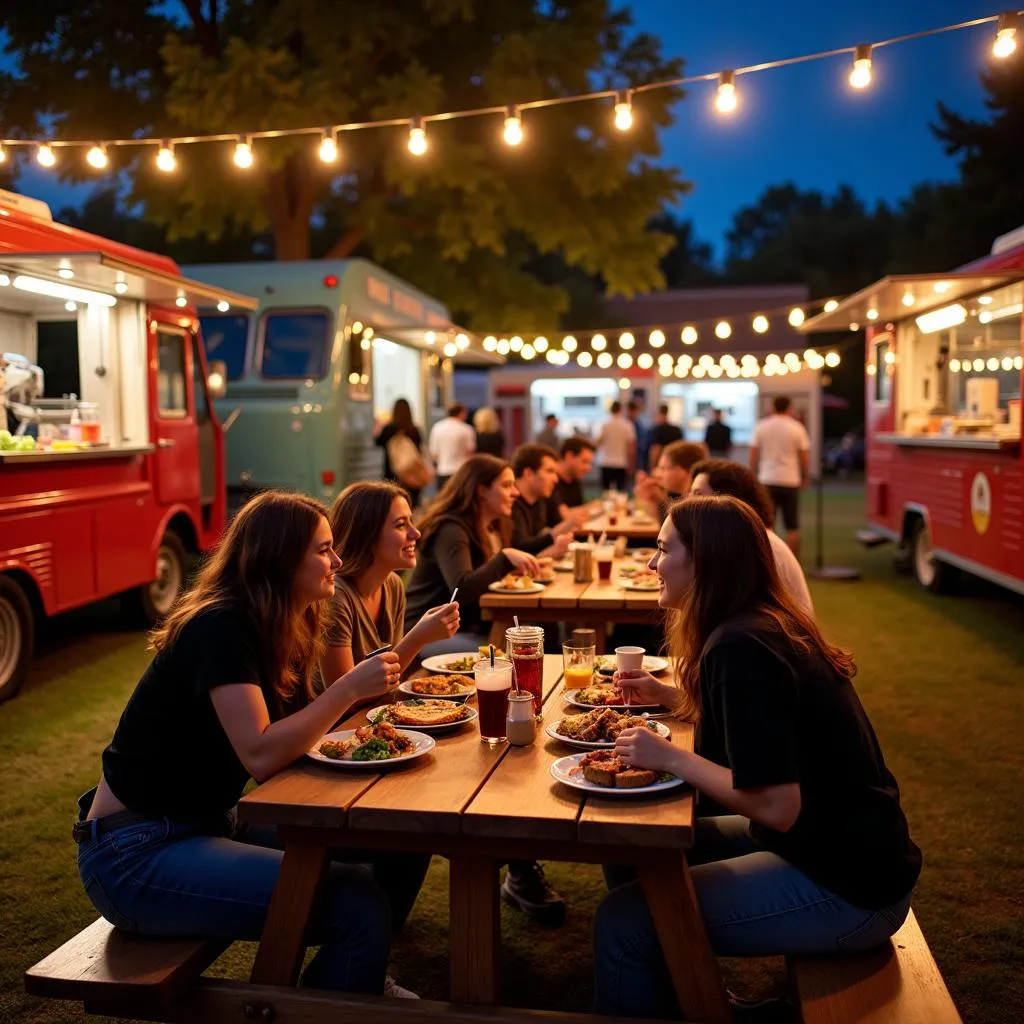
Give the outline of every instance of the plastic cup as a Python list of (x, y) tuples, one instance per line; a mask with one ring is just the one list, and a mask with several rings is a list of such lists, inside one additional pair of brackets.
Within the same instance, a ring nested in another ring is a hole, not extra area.
[(614, 557), (614, 547), (610, 545), (606, 545), (595, 549), (595, 560), (597, 564), (598, 574), (598, 579), (604, 581), (609, 581), (611, 578), (612, 565)]
[(495, 659), (493, 668), (489, 658), (474, 663), (474, 677), (477, 693), (478, 717), (481, 739), (493, 746), (506, 740), (506, 728), (508, 697), (512, 687), (512, 662), (506, 659)]
[(568, 641), (563, 644), (563, 674), (566, 689), (579, 689), (591, 685), (595, 668), (596, 644)]

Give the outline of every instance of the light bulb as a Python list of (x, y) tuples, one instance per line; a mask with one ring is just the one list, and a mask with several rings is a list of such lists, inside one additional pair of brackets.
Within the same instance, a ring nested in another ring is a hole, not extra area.
[(623, 377), (618, 380), (618, 385), (621, 390), (627, 390), (631, 388), (631, 382), (629, 378)]
[(654, 362), (653, 356), (649, 352), (644, 352), (639, 355), (637, 359), (637, 366), (642, 369), (649, 369), (653, 366)]
[(722, 320), (716, 324), (714, 331), (716, 337), (722, 340), (726, 340), (732, 335), (732, 329), (728, 321)]
[(458, 348), (452, 341), (445, 344), (443, 349), (444, 355), (449, 358), (454, 358), (458, 353)]
[(513, 336), (510, 340), (510, 347), (512, 352), (521, 352), (524, 345), (523, 339), (518, 336)]
[(593, 358), (590, 352), (584, 351), (577, 356), (577, 364), (582, 368), (589, 368), (593, 363)]
[(719, 113), (726, 114), (734, 112), (738, 105), (738, 97), (735, 85), (735, 76), (733, 71), (724, 71), (720, 74), (714, 102), (715, 108)]
[(802, 308), (798, 307), (794, 307), (790, 312), (788, 316), (788, 322), (792, 327), (796, 328), (803, 324), (805, 319), (805, 314)]
[(88, 151), (86, 155), (86, 162), (93, 168), (99, 170), (106, 168), (109, 162), (105, 148), (94, 144)]
[(557, 350), (549, 350), (545, 355), (546, 360), (553, 365), (558, 365), (559, 356)]
[(36, 152), (36, 160), (42, 167), (51, 168), (56, 165), (56, 156), (54, 150), (49, 144), (43, 143), (38, 146)]
[(830, 351), (825, 356), (825, 363), (828, 367), (833, 368), (839, 365), (841, 360), (838, 352), (834, 351)]
[[(525, 360), (532, 360), (535, 356), (537, 354), (535, 348), (529, 344), (525, 344), (521, 351), (521, 357)], [(550, 355), (557, 355), (553, 350)]]
[(187, 304), (187, 299), (184, 294), (180, 294), (175, 298), (175, 303), (178, 308), (184, 308)]
[(483, 340), (483, 347), (485, 351), (494, 352), (497, 347), (497, 339), (493, 336), (486, 336)]
[(635, 336), (630, 332), (623, 332), (619, 337), (619, 342), (620, 348), (627, 350), (632, 349), (635, 344)]
[(542, 353), (548, 350), (549, 346), (548, 340), (544, 336), (539, 336), (534, 340), (533, 345), (536, 352)]
[(423, 156), (427, 151), (428, 145), (425, 130), (419, 117), (411, 119), (407, 146), (410, 153), (415, 156)]
[(218, 312), (225, 313), (230, 310), (230, 303), (225, 300), (221, 300), (217, 302), (216, 309), (217, 307)]
[(0, 146), (0, 164), (6, 163), (7, 158), (6, 151), (3, 146)]
[(866, 318), (870, 321), (874, 321), (878, 319), (879, 314), (877, 309), (872, 307), (867, 310), (866, 314)]
[(698, 331), (694, 326), (688, 325), (683, 328), (681, 332), (681, 339), (684, 344), (691, 345), (697, 342), (698, 338)]
[(1007, 372), (1013, 370), (1013, 357), (1005, 356), (1001, 361), (1001, 366), (1002, 370)]
[(651, 347), (656, 348), (660, 348), (664, 346), (666, 342), (666, 337), (663, 331), (657, 329), (650, 332), (648, 340)]
[(233, 161), (236, 167), (240, 169), (249, 169), (253, 166), (254, 158), (250, 142), (246, 136), (242, 136), (236, 144), (234, 150), (233, 157)]
[(769, 320), (763, 315), (757, 315), (753, 320), (752, 325), (754, 332), (761, 334), (766, 333), (769, 329)]
[(598, 366), (603, 369), (607, 369), (611, 367), (613, 363), (613, 359), (610, 353), (606, 352), (601, 352), (598, 356), (596, 361)]
[(868, 87), (872, 80), (872, 67), (871, 46), (866, 44), (856, 46), (853, 67), (849, 76), (849, 85), (856, 90), (862, 90)]
[[(960, 372), (961, 366), (960, 360), (956, 358), (952, 358), (949, 362), (949, 368), (950, 372), (955, 373)], [(1012, 365), (1012, 359), (1011, 362)]]
[(73, 312), (77, 311), (77, 304), (74, 300), (69, 300), (65, 302), (65, 310), (69, 312)]
[(506, 115), (504, 121), (503, 137), (506, 144), (513, 146), (517, 146), (521, 144), (523, 140), (523, 131), (521, 118), (519, 114), (518, 109), (515, 105), (510, 105), (506, 110)]
[(617, 360), (617, 365), (622, 369), (628, 369), (632, 366), (633, 362), (632, 356), (628, 353), (624, 352), (618, 355)]
[(826, 313), (830, 313), (836, 310), (839, 306), (839, 302), (834, 299), (830, 299), (824, 304), (823, 311)]
[(975, 372), (981, 372), (985, 367), (984, 360), (980, 358), (975, 358), (972, 365)]
[(994, 357), (990, 357), (986, 363), (986, 367), (989, 372), (996, 372), (999, 368), (999, 362), (998, 358)]
[(570, 353), (576, 351), (578, 346), (576, 338), (570, 335), (563, 338), (562, 345), (563, 350)]
[(703, 378), (707, 372), (704, 366), (698, 365), (692, 369), (692, 376), (699, 379)]
[(1024, 357), (1018, 355), (1013, 358), (1013, 369), (1020, 371), (1024, 366)]
[(1017, 33), (1020, 17), (1016, 12), (1007, 12), (1000, 15), (997, 24), (997, 33), (992, 48), (993, 56), (999, 59), (1004, 59), (1012, 55), (1017, 50)]
[(496, 350), (499, 355), (507, 355), (510, 350), (510, 342), (506, 339), (503, 338), (498, 341)]
[(674, 372), (675, 376), (681, 379), (686, 377), (690, 373), (689, 367), (680, 364), (675, 367)]
[(614, 111), (614, 125), (616, 129), (622, 132), (629, 131), (633, 125), (633, 116), (631, 102), (631, 93), (628, 91), (617, 93)]
[(603, 351), (607, 346), (607, 342), (604, 336), (600, 334), (595, 334), (591, 340), (591, 347), (596, 351)]
[(128, 288), (128, 284), (122, 280), (117, 280), (114, 285), (114, 289), (117, 294), (123, 294), (127, 292)]
[(912, 292), (906, 291), (902, 297), (902, 304), (907, 307), (913, 306), (915, 300)]
[(161, 145), (158, 151), (155, 162), (157, 169), (164, 173), (170, 173), (176, 170), (177, 165), (173, 145), (165, 140)]
[(336, 137), (333, 130), (325, 130), (322, 136), (318, 152), (319, 158), (323, 163), (332, 164), (337, 161), (339, 153)]
[(980, 305), (987, 305), (992, 304), (993, 300), (992, 295), (982, 295), (977, 300)]

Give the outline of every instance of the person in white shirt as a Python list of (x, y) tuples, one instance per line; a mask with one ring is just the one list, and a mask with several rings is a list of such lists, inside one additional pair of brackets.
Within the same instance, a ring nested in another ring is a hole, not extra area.
[(602, 488), (606, 490), (613, 488), (623, 492), (627, 491), (627, 480), (636, 460), (637, 436), (633, 423), (623, 415), (621, 402), (615, 400), (610, 407), (611, 414), (602, 426), (595, 444), (600, 453)]
[(476, 433), (467, 421), (467, 408), (460, 403), (455, 403), (449, 407), (446, 417), (435, 424), (429, 435), (428, 450), (436, 466), (438, 492), (442, 490), (448, 481), (476, 450)]
[(724, 459), (707, 459), (692, 466), (693, 478), (690, 493), (696, 495), (729, 495), (749, 505), (765, 523), (777, 570), (783, 585), (796, 603), (810, 615), (814, 613), (812, 601), (800, 563), (785, 542), (773, 530), (774, 508), (765, 486), (761, 484), (750, 470), (738, 463)]
[(782, 512), (787, 542), (794, 555), (799, 556), (800, 539), (799, 524), (799, 505), (800, 489), (808, 484), (810, 441), (806, 429), (790, 414), (791, 402), (787, 396), (776, 396), (773, 402), (774, 414), (759, 421), (755, 428), (749, 454), (749, 465), (767, 489), (776, 511)]

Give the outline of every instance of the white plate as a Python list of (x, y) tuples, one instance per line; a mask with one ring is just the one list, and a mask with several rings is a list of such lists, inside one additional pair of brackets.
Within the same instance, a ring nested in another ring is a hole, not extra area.
[[(553, 739), (571, 746), (584, 750), (601, 749), (610, 749), (614, 747), (614, 743), (605, 741), (597, 742), (590, 742), (564, 736), (557, 732), (557, 728), (561, 720), (548, 724), (545, 730), (546, 734)], [(672, 732), (661, 722), (653, 721), (657, 734), (664, 738), (670, 738)]]
[(649, 786), (630, 788), (620, 788), (600, 786), (585, 779), (581, 773), (574, 775), (570, 774), (571, 770), (577, 767), (584, 754), (580, 753), (561, 758), (553, 762), (550, 767), (550, 774), (558, 781), (571, 787), (590, 793), (612, 796), (635, 796), (648, 795), (679, 787), (684, 784), (684, 780), (676, 777), (664, 782), (659, 781)]
[(468, 669), (457, 669), (450, 667), (450, 662), (465, 658), (471, 658), (474, 663), (478, 660), (483, 660), (478, 651), (467, 651), (433, 656), (423, 660), (421, 667), (431, 674), (452, 675), (462, 675), (473, 677), (474, 673), (472, 666)]
[[(399, 684), (398, 689), (401, 692), (413, 698), (432, 698), (458, 701), (463, 702), (467, 700), (475, 691), (475, 687), (468, 683), (462, 684), (463, 688), (462, 692), (455, 694), (428, 694), (418, 692), (412, 689), (412, 683), (417, 680), (407, 680)], [(459, 673), (438, 673), (446, 675)]]
[(652, 705), (638, 704), (634, 703), (630, 705), (622, 704), (599, 705), (582, 703), (572, 696), (579, 690), (566, 690), (563, 694), (566, 701), (571, 705), (589, 710), (593, 710), (597, 708), (611, 707), (612, 709), (620, 711), (628, 710), (641, 711), (648, 711), (655, 710), (662, 713), (667, 713), (667, 710), (660, 705)]
[(322, 763), (336, 767), (351, 768), (368, 768), (376, 769), (412, 760), (430, 752), (436, 746), (434, 738), (423, 733), (402, 728), (395, 731), (413, 741), (414, 747), (409, 752), (387, 760), (367, 761), (357, 761), (350, 759), (336, 759), (327, 757), (319, 752), (319, 745), (325, 740), (343, 741), (354, 737), (355, 730), (343, 730), (327, 734), (318, 741), (315, 747), (307, 751), (307, 756)]
[(618, 584), (621, 589), (642, 593), (655, 594), (659, 593), (660, 589), (660, 585), (653, 585), (649, 584), (641, 585), (636, 584), (632, 578), (620, 576)]
[(527, 595), (539, 593), (544, 590), (544, 584), (536, 583), (531, 583), (530, 586), (523, 588), (503, 588), (498, 581), (488, 586), (489, 591), (505, 594), (516, 595)]
[(574, 564), (573, 560), (563, 560), (554, 563), (553, 568), (556, 572), (574, 572)]
[[(478, 716), (477, 710), (469, 705), (463, 704), (468, 713), (459, 721), (436, 724), (419, 723), (414, 726), (395, 726), (403, 730), (412, 729), (426, 733), (439, 732), (456, 728), (476, 720)], [(366, 712), (367, 719), (376, 725), (375, 716), (390, 705), (381, 705)], [(411, 702), (401, 701), (396, 703), (406, 704)], [(423, 698), (427, 699), (444, 699), (442, 698)]]
[[(660, 673), (668, 669), (669, 663), (667, 659), (655, 656), (644, 656), (642, 670), (652, 674)], [(614, 654), (597, 656), (595, 660), (596, 669), (602, 675), (611, 676), (616, 669), (616, 658)]]

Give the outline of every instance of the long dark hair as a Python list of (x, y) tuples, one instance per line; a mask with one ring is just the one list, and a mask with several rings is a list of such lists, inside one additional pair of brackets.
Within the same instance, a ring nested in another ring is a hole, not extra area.
[(767, 528), (771, 529), (775, 518), (773, 504), (766, 488), (748, 468), (734, 461), (722, 459), (706, 459), (693, 465), (691, 471), (693, 481), (702, 474), (707, 476), (710, 488), (717, 494), (730, 495), (749, 505), (757, 514)]
[(257, 495), (237, 513), (217, 547), (200, 572), (194, 587), (185, 595), (162, 624), (150, 633), (150, 646), (158, 652), (173, 644), (186, 624), (200, 612), (219, 607), (234, 607), (251, 617), (262, 640), (264, 659), (272, 675), (275, 694), (280, 702), (279, 711), (301, 691), (307, 700), (314, 699), (313, 676), (322, 648), (321, 638), (325, 601), (304, 605), (295, 599), (295, 580), (321, 519), (327, 517), (327, 509), (313, 498), (291, 493), (270, 491)]
[(693, 560), (693, 582), (685, 594), (682, 606), (669, 612), (665, 631), (676, 666), (676, 680), (683, 696), (680, 713), (692, 721), (700, 717), (700, 662), (706, 643), (718, 626), (741, 622), (773, 648), (805, 657), (821, 656), (838, 675), (849, 680), (857, 671), (851, 654), (825, 641), (813, 619), (792, 600), (780, 581), (765, 527), (751, 506), (729, 495), (689, 497), (670, 506), (669, 518)]
[(394, 403), (392, 413), (392, 424), (398, 429), (404, 433), (411, 434), (414, 429), (414, 423), (409, 402), (403, 398), (397, 398)]
[(445, 517), (454, 516), (464, 521), (484, 551), (488, 549), (487, 537), (479, 534), (479, 504), (478, 489), (490, 487), (505, 469), (512, 469), (509, 463), (494, 456), (483, 454), (476, 454), (467, 459), (446, 485), (431, 505), (419, 527), (422, 534), (422, 544), (426, 543)]
[(407, 491), (397, 484), (387, 481), (364, 481), (349, 485), (336, 498), (330, 511), (329, 519), (335, 550), (344, 563), (335, 576), (351, 578), (360, 576), (372, 566), (378, 539), (390, 515), (392, 505), (398, 497), (411, 504)]

